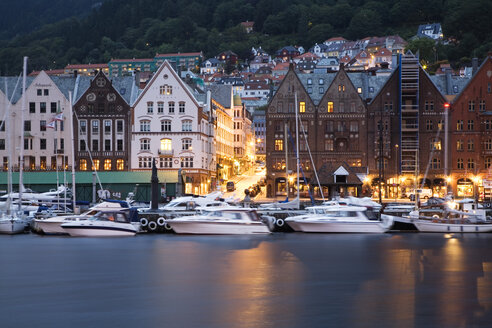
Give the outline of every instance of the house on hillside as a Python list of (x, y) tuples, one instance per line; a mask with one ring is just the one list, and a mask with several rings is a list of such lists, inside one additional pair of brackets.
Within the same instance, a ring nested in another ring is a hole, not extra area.
[(276, 53), (276, 57), (284, 62), (286, 62), (290, 61), (295, 57), (300, 55), (302, 53), (296, 47), (292, 46), (285, 46), (277, 51)]
[(215, 73), (219, 70), (221, 62), (218, 59), (214, 58), (209, 58), (202, 63), (200, 67), (200, 74), (204, 75), (205, 74), (213, 74)]
[(443, 38), (443, 33), (442, 28), (440, 23), (433, 23), (429, 24), (419, 25), (418, 30), (416, 36), (418, 38), (424, 38), (422, 37), (430, 38), (434, 40), (442, 40)]
[(251, 21), (245, 21), (247, 22), (242, 22), (240, 23), (243, 28), (245, 29), (246, 33), (250, 33), (253, 32), (254, 25), (254, 21), (250, 22)]

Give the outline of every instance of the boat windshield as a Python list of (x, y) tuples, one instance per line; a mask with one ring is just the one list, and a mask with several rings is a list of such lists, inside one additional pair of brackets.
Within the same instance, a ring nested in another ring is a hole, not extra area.
[(237, 212), (225, 211), (212, 211), (206, 212), (205, 210), (204, 215), (204, 216), (211, 217), (216, 217), (226, 219), (237, 220), (241, 220), (242, 218), (241, 213)]
[(124, 213), (110, 212), (101, 212), (94, 215), (93, 220), (104, 221), (111, 221), (116, 222), (127, 223), (128, 221), (126, 216)]

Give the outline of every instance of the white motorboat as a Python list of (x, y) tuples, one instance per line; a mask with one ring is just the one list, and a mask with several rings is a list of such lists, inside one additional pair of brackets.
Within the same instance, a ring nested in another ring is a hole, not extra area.
[(68, 232), (60, 226), (64, 223), (76, 222), (88, 219), (101, 212), (110, 212), (128, 210), (128, 206), (125, 202), (119, 201), (110, 201), (106, 200), (92, 207), (88, 211), (78, 215), (74, 215), (56, 216), (48, 218), (36, 218), (34, 221), (34, 225), (33, 230), (37, 231), (41, 231), (45, 234), (67, 234)]
[(34, 192), (29, 189), (23, 188), (23, 193), (15, 192), (10, 193), (0, 196), (0, 208), (6, 209), (9, 203), (12, 208), (18, 208), (20, 202), (21, 209), (24, 211), (34, 211), (38, 210), (39, 206), (42, 204), (50, 206), (57, 203), (62, 204), (67, 204), (71, 201), (66, 198), (59, 198), (64, 194), (67, 189), (63, 186), (60, 186), (57, 190), (53, 190), (46, 192), (40, 193)]
[(378, 220), (370, 220), (366, 214), (367, 208), (358, 206), (336, 205), (324, 207), (325, 214), (291, 220), (294, 218), (292, 217), (285, 220), (290, 226), (294, 225), (299, 230), (305, 232), (317, 232), (340, 233), (383, 233), (387, 231), (391, 228), (392, 222), (391, 218), (386, 216), (382, 217), (382, 221)]
[(114, 212), (100, 212), (92, 216), (85, 220), (81, 220), (74, 222), (67, 222), (60, 225), (70, 236), (79, 237), (110, 237), (133, 236), (138, 232), (138, 228), (130, 222), (125, 212), (119, 211)]
[(293, 230), (298, 232), (302, 231), (298, 224), (298, 220), (299, 222), (301, 221), (310, 218), (316, 218), (322, 216), (326, 214), (326, 209), (330, 206), (337, 205), (339, 204), (335, 203), (330, 205), (325, 204), (323, 205), (306, 207), (306, 209), (307, 213), (300, 215), (299, 215), (288, 217), (284, 220)]
[(3, 214), (5, 215), (0, 216), (0, 234), (16, 234), (24, 232), (27, 225), (26, 221), (25, 220), (14, 215), (9, 215)]
[[(184, 196), (176, 198), (172, 200), (168, 203), (158, 209), (161, 212), (171, 213), (191, 211), (197, 211), (201, 209), (212, 207), (230, 207), (231, 205), (225, 200), (221, 198), (222, 194), (221, 192), (213, 192), (209, 194), (204, 196)], [(150, 208), (138, 208), (139, 212), (145, 212), (150, 211)]]
[(203, 214), (198, 215), (181, 217), (167, 220), (166, 221), (176, 233), (181, 234), (268, 234), (270, 231), (267, 225), (257, 213), (254, 209), (234, 207), (227, 208), (212, 208), (205, 210)]

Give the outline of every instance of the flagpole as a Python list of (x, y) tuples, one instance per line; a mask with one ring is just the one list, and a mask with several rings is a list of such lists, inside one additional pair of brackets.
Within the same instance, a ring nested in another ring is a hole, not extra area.
[(24, 124), (24, 118), (26, 98), (25, 92), (26, 90), (26, 83), (27, 65), (27, 61), (28, 57), (26, 55), (23, 59), (23, 85), (22, 85), (21, 120), (22, 127), (21, 134), (20, 150), (19, 183), (19, 211), (23, 210), (22, 209), (22, 203), (23, 181), (23, 177), (24, 155), (24, 133), (25, 128)]
[(73, 115), (72, 98), (72, 93), (70, 90), (69, 95), (69, 109), (71, 140), (71, 146), (72, 150), (71, 154), (72, 170), (72, 188), (73, 208), (73, 212), (76, 213), (76, 194), (75, 173), (75, 159), (74, 152), (75, 154), (74, 135)]

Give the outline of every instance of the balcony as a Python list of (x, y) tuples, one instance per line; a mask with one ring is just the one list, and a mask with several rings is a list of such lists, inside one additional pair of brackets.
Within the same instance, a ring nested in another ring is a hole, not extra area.
[(158, 154), (164, 156), (173, 156), (173, 150), (164, 150), (159, 148), (158, 150)]

